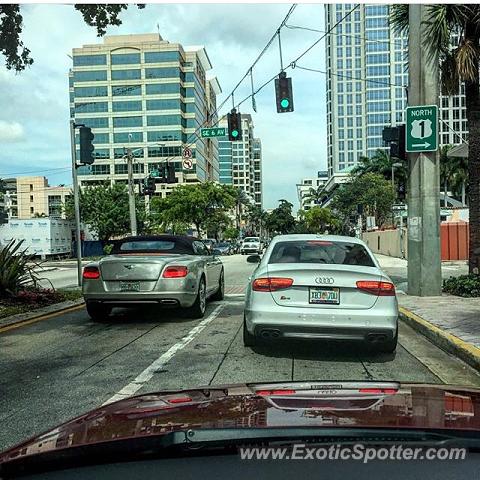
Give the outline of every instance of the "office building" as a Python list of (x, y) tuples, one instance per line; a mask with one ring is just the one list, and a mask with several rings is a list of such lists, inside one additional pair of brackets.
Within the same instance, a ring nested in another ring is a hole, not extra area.
[[(127, 183), (127, 165), (124, 159), (125, 148), (131, 148), (135, 156), (134, 169), (135, 182), (139, 182), (166, 160), (175, 163), (176, 176), (179, 183), (214, 181), (219, 181), (217, 138), (201, 139), (198, 128), (215, 122), (216, 96), (222, 91), (216, 78), (207, 78), (207, 72), (213, 68), (204, 47), (187, 47), (166, 41), (158, 34), (141, 34), (136, 35), (106, 36), (101, 44), (93, 44), (73, 49), (73, 67), (69, 75), (71, 115), (77, 123), (91, 127), (95, 136), (95, 163), (91, 166), (84, 166), (79, 169), (79, 182), (81, 186), (97, 184), (107, 182)], [(182, 153), (185, 145), (189, 145), (193, 155), (193, 170), (183, 170)], [(157, 194), (164, 196), (174, 186), (157, 183)]]
[[(220, 183), (228, 184), (241, 189), (247, 194), (251, 202), (261, 208), (263, 203), (262, 182), (262, 147), (260, 139), (254, 137), (254, 130), (252, 118), (250, 114), (242, 114), (242, 139), (239, 141), (230, 142), (227, 136), (223, 137), (219, 137), (218, 152), (219, 158)], [(227, 122), (225, 118), (218, 124), (222, 127), (227, 128)]]
[[(362, 4), (338, 25), (326, 39), (327, 83), (327, 150), (329, 182), (328, 188), (344, 181), (346, 176), (362, 156), (372, 157), (377, 150), (386, 148), (382, 139), (382, 131), (385, 126), (393, 126), (404, 123), (404, 114), (407, 103), (408, 67), (408, 36), (396, 34), (389, 25), (389, 11), (391, 7), (387, 5), (366, 5)], [(441, 97), (439, 102), (441, 111), (440, 144), (455, 144), (466, 138), (465, 101), (463, 94), (450, 97)], [(353, 8), (355, 4), (327, 4), (325, 8), (326, 30), (330, 29)]]

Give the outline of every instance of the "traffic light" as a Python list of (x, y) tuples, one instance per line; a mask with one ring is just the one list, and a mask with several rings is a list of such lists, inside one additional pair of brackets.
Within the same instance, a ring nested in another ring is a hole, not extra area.
[(278, 113), (292, 112), (294, 110), (293, 101), (293, 95), (291, 78), (286, 76), (286, 72), (281, 72), (278, 77), (275, 81), (276, 103)]
[(94, 150), (93, 139), (94, 141), (94, 135), (89, 127), (80, 127), (79, 132), (80, 130), (80, 163), (87, 164), (93, 164), (95, 159), (93, 154)]
[(406, 190), (404, 185), (403, 184), (399, 184), (397, 188), (397, 197), (399, 201), (405, 201), (406, 195)]
[(227, 114), (228, 136), (230, 141), (238, 141), (242, 139), (242, 133), (241, 114), (236, 112), (236, 109), (232, 109), (230, 113)]
[(178, 181), (175, 175), (175, 164), (173, 163), (168, 163), (167, 166), (167, 182), (168, 184), (175, 183)]
[(144, 179), (144, 187), (143, 191), (144, 195), (148, 195), (151, 196), (155, 194), (156, 188), (156, 182), (155, 177), (148, 177)]
[(384, 142), (390, 145), (390, 156), (397, 158), (401, 160), (406, 160), (405, 141), (405, 125), (404, 124), (394, 127), (386, 127), (383, 129), (382, 136)]

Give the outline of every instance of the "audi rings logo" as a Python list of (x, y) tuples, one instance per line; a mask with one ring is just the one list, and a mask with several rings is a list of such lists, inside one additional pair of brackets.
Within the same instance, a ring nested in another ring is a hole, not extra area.
[(322, 285), (333, 284), (334, 282), (334, 278), (332, 277), (316, 277), (315, 280), (316, 283)]

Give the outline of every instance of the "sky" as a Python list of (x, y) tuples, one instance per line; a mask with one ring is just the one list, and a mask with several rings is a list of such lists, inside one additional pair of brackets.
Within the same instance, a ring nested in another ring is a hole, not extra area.
[[(0, 61), (0, 177), (25, 175), (46, 175), (51, 185), (71, 184), (69, 120), (68, 70), (71, 66), (71, 49), (87, 44), (103, 42), (94, 29), (85, 24), (81, 15), (71, 5), (49, 4), (22, 5), (22, 13), (24, 18), (22, 40), (31, 51), (35, 63), (21, 74), (8, 71)], [(122, 26), (108, 28), (107, 34), (157, 33), (157, 25), (163, 39), (184, 45), (204, 45), (214, 68), (208, 74), (218, 78), (223, 92), (216, 101), (219, 105), (250, 67), (280, 24), (290, 7), (286, 4), (149, 4), (141, 10), (132, 5), (121, 14)], [(276, 208), (279, 199), (288, 199), (298, 209), (296, 186), (302, 179), (316, 176), (317, 171), (326, 169), (326, 131), (325, 75), (295, 68), (287, 70), (292, 78), (295, 112), (277, 114), (273, 81), (256, 96), (257, 113), (253, 112), (250, 100), (240, 107), (241, 113), (252, 113), (255, 136), (261, 138), (263, 149), (263, 172), (264, 208)], [(322, 34), (301, 29), (283, 28), (281, 32), (283, 63), (287, 65), (319, 38)], [(324, 5), (299, 4), (287, 24), (324, 30)], [(279, 43), (275, 41), (253, 70), (254, 83), (258, 87), (280, 71)], [(325, 44), (322, 40), (298, 62), (299, 66), (325, 70)], [(236, 103), (250, 94), (250, 82), (248, 78), (235, 93)], [(230, 100), (219, 114), (225, 114), (231, 107)]]

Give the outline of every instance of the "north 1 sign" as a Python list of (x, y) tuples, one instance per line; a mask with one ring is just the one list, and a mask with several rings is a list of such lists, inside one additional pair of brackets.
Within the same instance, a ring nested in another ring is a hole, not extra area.
[(429, 152), (438, 150), (438, 107), (435, 105), (427, 105), (423, 106), (411, 106), (406, 108), (406, 126), (405, 130), (406, 140), (405, 144), (407, 152)]

